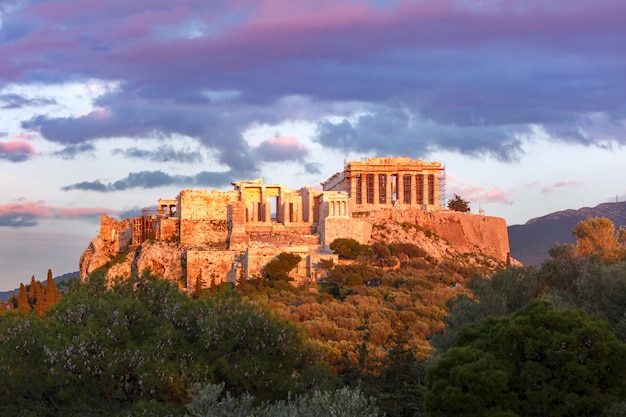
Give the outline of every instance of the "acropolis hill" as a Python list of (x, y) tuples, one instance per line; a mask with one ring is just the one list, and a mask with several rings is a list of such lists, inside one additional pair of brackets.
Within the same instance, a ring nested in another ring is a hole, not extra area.
[(280, 184), (265, 184), (260, 180), (246, 180), (234, 182), (232, 191), (183, 190), (173, 199), (159, 199), (156, 210), (144, 209), (141, 216), (117, 221), (103, 214), (99, 234), (80, 257), (81, 280), (98, 268), (105, 267), (107, 279), (127, 276), (133, 271), (141, 272), (149, 268), (155, 274), (177, 282), (189, 289), (194, 289), (199, 278), (206, 287), (211, 283), (232, 282), (261, 276), (265, 265), (283, 251), (300, 255), (303, 260), (291, 274), (296, 285), (315, 282), (322, 272), (316, 267), (321, 260), (328, 259), (338, 262), (337, 255), (328, 247), (336, 238), (352, 238), (366, 245), (376, 241), (415, 243), (436, 259), (459, 258), (502, 265), (509, 257), (509, 244), (505, 220), (501, 218), (446, 210), (444, 200), (445, 170), (441, 163), (399, 158), (374, 158), (346, 163), (344, 169), (322, 183), (322, 192), (308, 187), (292, 190)]

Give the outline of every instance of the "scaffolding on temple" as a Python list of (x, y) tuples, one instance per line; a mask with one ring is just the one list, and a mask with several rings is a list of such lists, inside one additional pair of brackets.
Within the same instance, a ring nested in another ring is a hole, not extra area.
[(439, 172), (439, 177), (438, 181), (439, 187), (439, 192), (440, 206), (445, 208), (446, 206), (447, 208), (446, 189), (446, 175), (445, 164), (442, 164), (442, 168)]

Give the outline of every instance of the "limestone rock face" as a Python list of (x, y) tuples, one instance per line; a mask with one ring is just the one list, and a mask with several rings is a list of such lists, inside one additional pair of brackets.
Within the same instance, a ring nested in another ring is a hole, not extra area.
[(417, 210), (406, 209), (400, 210), (386, 209), (370, 213), (364, 220), (372, 222), (372, 232), (368, 244), (378, 241), (390, 243), (397, 242), (415, 244), (425, 250), (429, 256), (439, 260), (454, 259), (470, 266), (482, 265), (490, 269), (504, 266), (507, 260), (516, 265), (522, 265), (515, 260), (510, 258), (508, 236), (505, 220), (501, 218), (449, 211), (428, 212)]
[(164, 279), (180, 283), (184, 280), (183, 273), (183, 265), (184, 251), (180, 246), (175, 243), (160, 241), (145, 242), (141, 245), (135, 260), (135, 266), (140, 274), (144, 271), (149, 269), (153, 273)]
[(106, 276), (108, 281), (129, 276), (134, 269), (140, 274), (148, 270), (164, 279), (180, 283), (184, 281), (183, 268), (185, 251), (177, 244), (163, 241), (147, 241), (137, 248), (115, 257), (109, 256), (109, 252), (101, 243), (97, 237), (82, 255), (80, 265), (81, 279), (86, 279), (89, 274), (99, 267), (109, 264)]
[(81, 256), (79, 266), (81, 279), (83, 279), (95, 270), (107, 264), (109, 261), (127, 248), (131, 240), (132, 234), (131, 219), (126, 219), (119, 221), (112, 219), (104, 213), (101, 218), (99, 235), (93, 239), (88, 247)]
[[(331, 216), (321, 223), (318, 235), (311, 234), (310, 227), (288, 227), (278, 224), (251, 223), (250, 230), (243, 230), (245, 239), (238, 243), (235, 250), (213, 244), (206, 233), (202, 234), (203, 243), (187, 243), (198, 237), (183, 237), (184, 233), (195, 235), (198, 230), (186, 231), (172, 227), (168, 240), (142, 237), (141, 241), (133, 237), (133, 229), (137, 229), (137, 219), (114, 220), (103, 214), (100, 232), (81, 256), (80, 265), (81, 279), (85, 280), (95, 269), (106, 267), (106, 278), (110, 280), (149, 270), (159, 277), (176, 282), (189, 289), (195, 287), (197, 280), (223, 282), (228, 280), (234, 282), (241, 276), (247, 278), (258, 275), (263, 265), (283, 251), (292, 252), (299, 246), (298, 252), (303, 258), (303, 275), (308, 280), (315, 275), (314, 266), (317, 258), (327, 256), (330, 242), (318, 240), (322, 234), (329, 239), (348, 235), (364, 244), (371, 244), (376, 241), (388, 243), (413, 243), (421, 248), (431, 257), (438, 260), (454, 259), (468, 266), (481, 266), (487, 272), (503, 266), (509, 260), (514, 264), (519, 264), (510, 258), (509, 251), (508, 233), (504, 219), (500, 218), (446, 210), (426, 211), (411, 207), (388, 207), (360, 213), (358, 217)], [(258, 247), (266, 248), (261, 255), (249, 249)], [(266, 226), (267, 230), (260, 230), (259, 226)], [(174, 224), (173, 219), (165, 219)]]

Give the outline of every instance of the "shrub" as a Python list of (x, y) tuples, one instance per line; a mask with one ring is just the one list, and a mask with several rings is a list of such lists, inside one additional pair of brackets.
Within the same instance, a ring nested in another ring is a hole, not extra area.
[(355, 260), (361, 257), (367, 257), (371, 256), (371, 252), (368, 246), (360, 244), (357, 240), (350, 238), (338, 238), (333, 241), (330, 245), (330, 249), (336, 252), (340, 258), (350, 260)]
[(263, 267), (263, 277), (272, 281), (284, 280), (282, 281), (289, 281), (294, 280), (289, 277), (289, 273), (297, 266), (302, 259), (300, 255), (284, 252), (283, 252)]

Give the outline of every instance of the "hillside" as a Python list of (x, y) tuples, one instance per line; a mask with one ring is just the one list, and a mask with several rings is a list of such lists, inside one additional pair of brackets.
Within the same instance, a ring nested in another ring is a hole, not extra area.
[(549, 248), (556, 244), (575, 243), (571, 232), (578, 222), (590, 217), (605, 217), (611, 220), (617, 227), (626, 226), (626, 201), (616, 203), (604, 203), (594, 207), (584, 207), (576, 210), (572, 209), (556, 212), (540, 217), (531, 219), (523, 225), (514, 225), (508, 227), (509, 240), (511, 256), (526, 265), (538, 265), (549, 257), (548, 252)]

